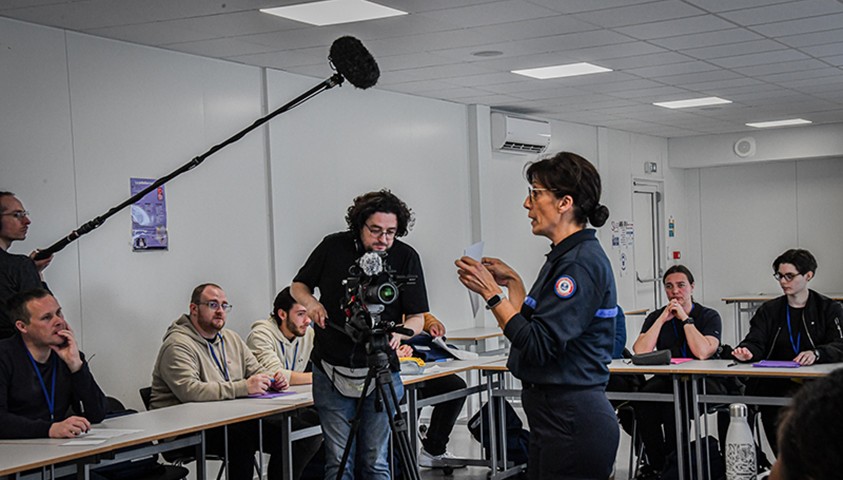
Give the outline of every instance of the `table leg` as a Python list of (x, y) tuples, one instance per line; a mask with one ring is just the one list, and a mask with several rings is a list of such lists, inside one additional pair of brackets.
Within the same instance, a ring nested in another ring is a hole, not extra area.
[(674, 406), (675, 424), (677, 429), (676, 436), (676, 443), (677, 463), (679, 476), (679, 480), (685, 480), (684, 461), (684, 447), (682, 439), (682, 433), (685, 428), (681, 413), (681, 403), (684, 399), (684, 386), (680, 386), (679, 375), (672, 375), (674, 399)]
[(196, 452), (195, 456), (196, 458), (196, 476), (197, 480), (206, 480), (206, 432), (203, 430), (200, 434), (201, 438), (199, 444), (195, 446)]
[(695, 436), (697, 440), (695, 443), (695, 452), (697, 460), (697, 478), (699, 479), (703, 478), (703, 469), (701, 445), (701, 430), (699, 427), (700, 411), (698, 401), (697, 379), (693, 375), (690, 380), (691, 392), (691, 399), (693, 410), (693, 417), (696, 421), (697, 428), (695, 428)]

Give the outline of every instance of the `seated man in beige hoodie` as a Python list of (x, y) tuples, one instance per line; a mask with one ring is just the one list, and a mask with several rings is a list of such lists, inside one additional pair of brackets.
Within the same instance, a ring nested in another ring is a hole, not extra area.
[[(272, 312), (269, 318), (259, 320), (253, 323), (246, 342), (257, 359), (267, 371), (280, 371), (290, 385), (312, 384), (312, 374), (310, 370), (310, 355), (313, 348), (314, 331), (310, 326), (311, 321), (304, 306), (295, 302), (290, 292), (290, 287), (285, 287), (275, 298)], [(301, 439), (293, 443), (293, 478), (298, 479), (313, 456), (319, 449), (322, 443), (322, 436), (318, 436)], [(293, 431), (318, 425), (320, 420), (314, 407), (297, 409), (291, 416), (291, 424)]]
[[(166, 332), (152, 375), (151, 409), (156, 409), (183, 403), (227, 400), (266, 392), (270, 389), (282, 390), (287, 388), (287, 379), (279, 370), (270, 375), (260, 364), (237, 333), (225, 328), (227, 313), (232, 309), (222, 288), (214, 284), (201, 284), (193, 290), (188, 313), (173, 322)], [(228, 452), (229, 478), (241, 479), (252, 478), (253, 459), (258, 447), (258, 422), (254, 420), (228, 426)], [(264, 420), (263, 451), (271, 455), (268, 474), (270, 479), (282, 479), (281, 430), (270, 417)], [(206, 432), (207, 452), (221, 455), (225, 453), (223, 427)]]

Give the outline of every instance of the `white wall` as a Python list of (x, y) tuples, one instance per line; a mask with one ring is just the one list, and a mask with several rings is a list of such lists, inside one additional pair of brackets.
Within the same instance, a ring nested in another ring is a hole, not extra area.
[[(375, 90), (361, 92), (348, 85), (322, 94), (206, 160), (205, 164), (167, 184), (170, 251), (132, 253), (128, 208), (60, 253), (46, 272), (48, 282), (64, 306), (87, 354), (94, 357), (91, 367), (105, 391), (140, 409), (137, 389), (148, 384), (161, 337), (169, 323), (186, 310), (192, 288), (205, 280), (221, 283), (234, 307), (228, 326), (245, 335), (251, 322), (268, 314), (276, 288), (287, 284), (321, 236), (344, 227), (343, 216), (354, 195), (388, 186), (414, 209), (418, 223), (406, 240), (421, 252), (432, 309), (454, 328), (472, 324), (464, 290), (457, 282), (452, 262), (470, 242), (471, 211), (467, 159), (467, 114), (464, 106)], [(113, 41), (0, 19), (2, 128), (0, 132), (1, 188), (16, 191), (34, 215), (29, 241), (12, 246), (15, 253), (50, 244), (84, 222), (128, 198), (130, 177), (160, 178), (251, 123), (266, 109), (276, 108), (322, 80), (313, 79)]]
[(809, 287), (822, 292), (834, 293), (843, 290), (843, 253), (840, 248), (840, 234), (843, 223), (843, 196), (840, 186), (843, 181), (843, 158), (783, 161), (759, 164), (706, 168), (688, 172), (689, 189), (698, 185), (700, 199), (697, 208), (690, 211), (701, 233), (691, 241), (691, 248), (698, 251), (704, 268), (696, 283), (705, 285), (704, 294), (698, 296), (703, 303), (719, 310), (724, 320), (724, 342), (734, 344), (733, 331), (734, 313), (719, 299), (740, 294), (766, 293), (781, 294), (778, 284), (772, 277), (772, 261), (788, 248), (806, 248), (816, 256), (819, 265), (816, 276)]
[[(364, 91), (346, 85), (324, 93), (271, 124), (273, 205), (278, 289), (288, 285), (311, 251), (326, 234), (347, 228), (343, 217), (356, 195), (388, 187), (413, 210), (416, 218), (415, 226), (404, 240), (418, 250), (423, 264), (431, 311), (452, 329), (471, 326), (472, 320), (464, 289), (457, 279), (453, 263), (471, 241), (471, 212), (467, 155), (468, 120), (465, 106), (371, 89)], [(270, 105), (279, 105), (319, 81), (271, 70), (268, 76)]]

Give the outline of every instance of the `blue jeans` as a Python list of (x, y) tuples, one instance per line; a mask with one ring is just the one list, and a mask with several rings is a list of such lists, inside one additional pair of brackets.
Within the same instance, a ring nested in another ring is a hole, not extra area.
[[(387, 456), (390, 431), (388, 415), (394, 415), (394, 406), (389, 399), (390, 411), (375, 411), (375, 390), (365, 400), (355, 441), (352, 444), (349, 458), (344, 471), (343, 480), (350, 480), (354, 478), (356, 467), (363, 479), (390, 480), (390, 471)], [(335, 388), (330, 379), (318, 366), (313, 371), (313, 391), (314, 403), (319, 415), (324, 439), (326, 468), (324, 479), (335, 480), (351, 428), (351, 423), (356, 411), (358, 399), (344, 396)], [(403, 397), (404, 389), (398, 372), (392, 372), (392, 382), (399, 400)]]

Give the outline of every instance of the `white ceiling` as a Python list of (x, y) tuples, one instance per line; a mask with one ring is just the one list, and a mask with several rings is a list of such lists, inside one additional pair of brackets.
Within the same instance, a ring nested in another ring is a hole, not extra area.
[[(514, 112), (665, 137), (726, 133), (753, 130), (744, 123), (802, 117), (819, 124), (843, 122), (843, 0), (374, 0), (381, 4), (406, 11), (410, 15), (320, 28), (263, 14), (257, 9), (303, 3), (299, 0), (2, 0), (0, 16), (141, 44), (323, 78), (331, 75), (326, 59), (330, 44), (343, 34), (358, 37), (378, 61), (382, 74), (377, 88), (468, 104), (482, 104)], [(512, 74), (510, 70), (584, 61), (611, 68), (614, 72), (540, 81)], [(654, 106), (650, 103), (704, 96), (718, 96), (732, 100), (734, 104), (674, 111)], [(489, 50), (504, 52), (498, 57), (477, 57), (471, 53)]]

